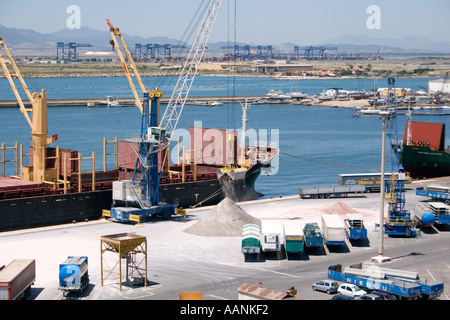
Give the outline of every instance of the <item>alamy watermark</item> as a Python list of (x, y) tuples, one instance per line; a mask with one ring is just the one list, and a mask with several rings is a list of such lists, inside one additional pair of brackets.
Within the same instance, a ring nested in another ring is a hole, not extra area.
[(381, 10), (379, 6), (377, 5), (371, 5), (367, 8), (366, 13), (370, 15), (366, 22), (366, 25), (369, 30), (377, 30), (381, 29)]
[(81, 29), (81, 10), (79, 6), (77, 5), (71, 5), (67, 7), (66, 13), (70, 15), (67, 19), (66, 21), (66, 25), (68, 29), (72, 30), (73, 29)]
[[(194, 121), (194, 127), (189, 130), (179, 128), (173, 132), (171, 140), (174, 143), (179, 140), (179, 145), (172, 145), (170, 152), (170, 158), (172, 162), (176, 162), (176, 159), (180, 157), (181, 150), (185, 149), (187, 154), (187, 158), (196, 163), (219, 166), (232, 165), (237, 159), (239, 163), (241, 158), (244, 156), (252, 165), (258, 161), (264, 162), (273, 155), (273, 148), (279, 148), (279, 129), (257, 129), (247, 128), (245, 134), (245, 142), (246, 147), (245, 156), (241, 147), (243, 138), (242, 129), (234, 130), (223, 130), (219, 129), (203, 128), (202, 121)], [(279, 165), (279, 157), (277, 156), (270, 161), (271, 167), (266, 173), (269, 175), (274, 175), (278, 173)]]

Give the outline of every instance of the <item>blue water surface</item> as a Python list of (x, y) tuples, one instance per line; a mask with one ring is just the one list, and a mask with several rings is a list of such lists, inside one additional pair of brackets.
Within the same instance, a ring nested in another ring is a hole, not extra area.
[[(381, 164), (382, 121), (376, 116), (353, 117), (354, 110), (314, 106), (260, 104), (252, 106), (248, 113), (248, 128), (257, 131), (259, 139), (271, 141), (280, 148), (282, 153), (273, 162), (274, 167), (270, 175), (262, 173), (257, 182), (256, 189), (267, 197), (297, 194), (299, 187), (336, 185), (339, 173), (357, 173), (378, 171)], [(92, 152), (96, 153), (96, 170), (102, 170), (103, 136), (112, 141), (116, 136), (121, 140), (140, 132), (140, 113), (135, 107), (112, 108), (91, 108), (81, 107), (51, 107), (48, 111), (49, 134), (58, 133), (58, 141), (51, 146), (81, 151), (83, 157), (90, 157)], [(234, 78), (212, 76), (208, 77), (197, 77), (191, 92), (191, 96), (210, 95), (262, 95), (273, 89), (286, 92), (302, 90), (310, 94), (316, 94), (331, 86), (347, 89), (370, 90), (373, 83), (372, 79), (281, 81), (265, 78), (238, 77)], [(82, 78), (64, 79), (25, 79), (31, 90), (36, 91), (45, 88), (49, 98), (96, 98), (110, 95), (130, 98), (131, 92), (126, 78)], [(186, 105), (177, 128), (186, 130), (200, 121), (204, 128), (241, 128), (241, 104), (226, 104), (216, 107)], [(12, 146), (16, 141), (24, 145), (25, 150), (29, 147), (31, 134), (29, 126), (17, 108), (0, 108), (0, 143), (4, 142), (6, 146)], [(409, 87), (417, 90), (428, 86), (429, 77), (409, 79), (397, 79), (397, 87)], [(0, 79), (0, 99), (14, 99), (11, 89), (5, 79)], [(420, 116), (412, 120), (445, 123), (450, 124), (450, 116)], [(397, 122), (399, 138), (402, 139), (407, 117), (399, 115)], [(10, 162), (7, 166), (7, 175), (13, 174), (13, 166)], [(108, 160), (108, 168), (113, 168), (114, 162), (112, 156)], [(391, 161), (389, 157), (385, 169), (391, 171)], [(378, 80), (380, 87), (387, 86), (387, 81)], [(149, 77), (146, 81), (150, 87), (155, 79)], [(83, 169), (90, 170), (90, 163), (83, 163)], [(450, 144), (450, 135), (447, 129), (446, 140)], [(175, 80), (166, 78), (166, 84)], [(168, 95), (171, 90), (162, 88)], [(6, 157), (10, 159), (12, 155), (7, 152)]]

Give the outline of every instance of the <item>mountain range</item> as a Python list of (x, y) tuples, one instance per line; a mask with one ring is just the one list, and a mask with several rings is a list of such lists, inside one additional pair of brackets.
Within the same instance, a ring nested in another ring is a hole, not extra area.
[[(111, 39), (109, 31), (102, 31), (96, 30), (86, 27), (71, 30), (67, 29), (52, 33), (43, 34), (33, 30), (10, 28), (0, 25), (0, 35), (12, 50), (40, 52), (56, 52), (56, 42), (74, 42), (86, 44), (92, 44), (92, 51), (111, 51), (111, 46), (109, 42)], [(365, 52), (378, 52), (383, 45), (383, 52), (400, 54), (425, 53), (438, 54), (436, 53), (450, 54), (450, 41), (435, 41), (425, 38), (412, 36), (400, 39), (392, 39), (388, 38), (378, 39), (364, 35), (345, 35), (338, 38), (330, 39), (327, 44), (320, 44), (326, 46), (337, 46), (340, 51)], [(143, 37), (123, 34), (129, 46), (129, 50), (134, 50), (134, 43), (140, 43), (167, 44), (176, 45), (181, 41), (162, 36), (158, 37)], [(295, 45), (303, 45), (289, 42), (276, 45), (273, 45), (274, 50), (285, 51), (292, 50)], [(224, 42), (217, 42), (208, 44), (209, 51), (220, 51), (221, 47), (231, 45)], [(239, 45), (245, 45), (242, 43), (236, 43)]]

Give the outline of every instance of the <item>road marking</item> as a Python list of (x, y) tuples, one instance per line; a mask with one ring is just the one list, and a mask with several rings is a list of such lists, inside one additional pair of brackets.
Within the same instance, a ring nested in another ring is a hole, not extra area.
[(437, 281), (436, 280), (433, 276), (429, 270), (428, 268), (427, 271), (433, 279), (433, 281)]
[(296, 278), (299, 278), (299, 276), (294, 275), (286, 273), (279, 272), (277, 271), (269, 270), (261, 268), (256, 267), (253, 269), (256, 269), (264, 271), (271, 272), (277, 274), (283, 275)]
[(231, 300), (226, 298), (225, 298), (213, 295), (207, 295), (209, 296), (217, 299), (226, 300)]

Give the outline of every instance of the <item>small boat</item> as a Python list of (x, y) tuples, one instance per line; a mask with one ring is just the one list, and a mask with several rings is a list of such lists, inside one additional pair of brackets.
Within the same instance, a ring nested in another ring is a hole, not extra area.
[(118, 97), (114, 98), (111, 96), (107, 96), (107, 107), (120, 107), (120, 105), (118, 101)]
[(304, 99), (309, 97), (306, 93), (302, 92), (292, 92), (288, 93), (289, 96), (294, 99)]
[(371, 105), (383, 105), (387, 103), (387, 100), (385, 99), (381, 99), (375, 98), (370, 100), (367, 102)]
[(223, 103), (218, 101), (211, 101), (207, 104), (212, 107), (217, 106), (223, 105)]
[(283, 91), (280, 91), (270, 90), (268, 94), (266, 95), (271, 99), (290, 99), (291, 97), (292, 96), (283, 93)]

